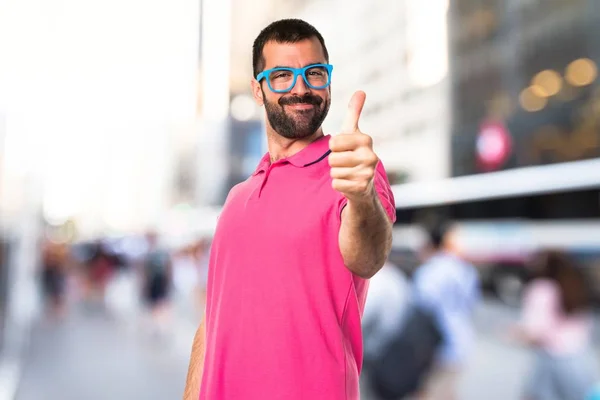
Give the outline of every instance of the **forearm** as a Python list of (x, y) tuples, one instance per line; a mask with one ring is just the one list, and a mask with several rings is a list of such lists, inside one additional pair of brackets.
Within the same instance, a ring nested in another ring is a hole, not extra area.
[(391, 250), (392, 234), (392, 224), (379, 200), (377, 193), (373, 189), (373, 194), (364, 201), (357, 202), (349, 201), (342, 213), (342, 220), (339, 237), (340, 248), (345, 264), (350, 271), (364, 278), (370, 278), (383, 266)]
[(198, 400), (200, 392), (200, 388), (204, 364), (205, 350), (205, 339), (206, 335), (205, 324), (205, 317), (204, 317), (195, 335), (193, 343), (189, 366), (183, 400)]

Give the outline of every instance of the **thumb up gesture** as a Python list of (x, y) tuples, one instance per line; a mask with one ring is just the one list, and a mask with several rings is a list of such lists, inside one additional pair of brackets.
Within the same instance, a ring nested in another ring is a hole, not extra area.
[(331, 167), (332, 187), (346, 197), (349, 201), (358, 202), (371, 199), (374, 193), (374, 187), (373, 182), (378, 159), (373, 150), (373, 142), (371, 137), (359, 131), (358, 122), (367, 95), (362, 91), (357, 91), (351, 98), (346, 116), (340, 134), (331, 138), (329, 144), (331, 152), (328, 158), (328, 162)]

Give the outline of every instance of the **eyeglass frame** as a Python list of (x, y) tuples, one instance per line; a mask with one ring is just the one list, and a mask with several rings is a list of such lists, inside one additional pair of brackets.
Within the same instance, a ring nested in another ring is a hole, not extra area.
[[(256, 79), (259, 83), (264, 77), (270, 90), (275, 93), (287, 93), (291, 91), (296, 84), (298, 76), (302, 76), (305, 83), (310, 89), (320, 90), (329, 87), (331, 83), (331, 74), (334, 66), (330, 64), (316, 63), (318, 64), (312, 64), (301, 68), (283, 67), (278, 67), (265, 70), (257, 75)], [(294, 75), (292, 83), (288, 89), (284, 90), (274, 90), (268, 78), (269, 73), (282, 70), (292, 72)], [(316, 67), (324, 67), (327, 71), (328, 75), (328, 79), (326, 84), (322, 86), (315, 86), (309, 83), (306, 77), (306, 70)]]

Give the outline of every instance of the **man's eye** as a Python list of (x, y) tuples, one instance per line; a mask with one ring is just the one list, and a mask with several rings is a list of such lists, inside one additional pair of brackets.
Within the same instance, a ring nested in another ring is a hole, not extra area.
[(274, 79), (282, 78), (286, 78), (291, 76), (291, 73), (288, 71), (281, 71), (279, 72), (275, 72), (273, 76)]

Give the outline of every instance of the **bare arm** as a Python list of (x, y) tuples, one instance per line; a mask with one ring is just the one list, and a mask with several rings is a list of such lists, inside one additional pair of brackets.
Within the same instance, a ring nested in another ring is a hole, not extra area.
[(204, 367), (205, 347), (205, 338), (206, 334), (205, 325), (205, 316), (204, 316), (194, 338), (190, 360), (183, 399), (184, 400), (198, 400), (200, 393), (201, 380)]
[(350, 200), (342, 212), (342, 221), (339, 236), (339, 245), (345, 264), (350, 271), (363, 278), (370, 278), (383, 266), (391, 250), (392, 236), (392, 224), (381, 203), (374, 188), (365, 201), (354, 201)]

